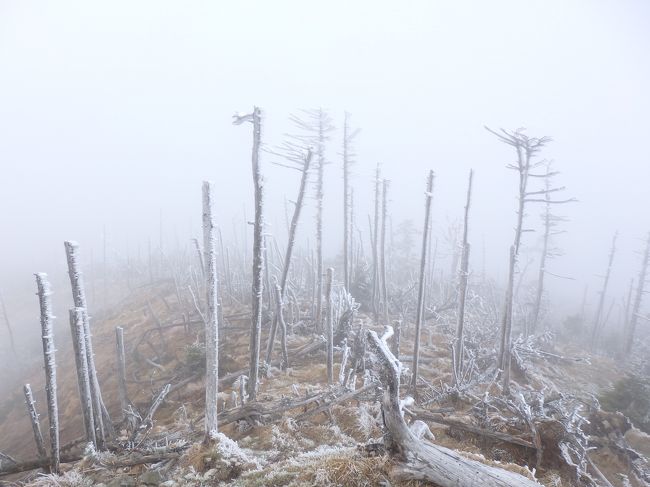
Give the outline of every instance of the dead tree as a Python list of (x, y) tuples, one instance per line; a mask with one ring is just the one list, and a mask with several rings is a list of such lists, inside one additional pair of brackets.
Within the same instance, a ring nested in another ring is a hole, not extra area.
[(378, 304), (380, 292), (379, 287), (380, 272), (379, 265), (379, 229), (381, 189), (380, 169), (380, 165), (377, 164), (375, 175), (374, 215), (371, 237), (372, 247), (373, 270), (372, 285), (372, 295), (371, 300), (372, 306), (375, 316), (375, 321), (378, 325), (378, 318), (379, 306)]
[(550, 194), (552, 176), (558, 173), (550, 171), (551, 163), (546, 163), (547, 170), (544, 178), (545, 190), (544, 198), (545, 204), (542, 216), (544, 231), (542, 243), (542, 250), (539, 265), (537, 286), (533, 311), (529, 330), (525, 332), (535, 333), (538, 326), (544, 289), (545, 275), (548, 273), (546, 268), (548, 259), (561, 255), (558, 250), (551, 247), (551, 237), (563, 232), (554, 229), (561, 222), (567, 221), (564, 217), (554, 215), (551, 211), (552, 204)]
[(415, 399), (418, 399), (417, 387), (421, 331), (424, 313), (425, 278), (428, 242), (430, 226), (430, 218), (433, 193), (434, 173), (431, 169), (428, 176), (425, 203), (425, 210), (420, 264), (418, 290), (418, 299), (416, 313), (416, 321), (413, 360), (413, 367), (411, 387)]
[(343, 232), (344, 236), (343, 249), (344, 271), (344, 284), (346, 291), (350, 291), (352, 268), (352, 237), (351, 233), (352, 217), (352, 204), (351, 200), (352, 196), (350, 184), (350, 167), (355, 161), (355, 154), (352, 146), (354, 139), (359, 134), (359, 129), (352, 130), (349, 123), (350, 113), (344, 112), (343, 139), (343, 204), (344, 216), (343, 221), (344, 227)]
[(116, 349), (117, 359), (118, 381), (118, 392), (123, 421), (127, 419), (126, 412), (130, 404), (126, 383), (126, 364), (125, 357), (124, 334), (123, 327), (118, 326), (116, 329)]
[(603, 314), (609, 280), (610, 278), (612, 266), (616, 250), (616, 242), (618, 234), (617, 231), (613, 237), (609, 255), (607, 269), (604, 277), (603, 286), (600, 293), (598, 305), (592, 328), (591, 345), (592, 350), (596, 347), (598, 339), (603, 323)]
[(218, 370), (218, 312), (216, 255), (214, 223), (212, 212), (212, 191), (210, 182), (204, 181), (202, 187), (202, 203), (203, 209), (202, 214), (204, 249), (204, 258), (206, 270), (206, 297), (207, 309), (205, 325), (206, 357), (206, 371), (205, 434), (204, 442), (209, 442), (218, 431), (217, 416)]
[(381, 298), (384, 326), (389, 326), (388, 292), (386, 265), (386, 246), (387, 198), (387, 194), (389, 185), (389, 181), (383, 178), (382, 185), (382, 210), (380, 246), (379, 250), (380, 270), (380, 278)]
[[(287, 158), (290, 162), (300, 162), (301, 180), (297, 199), (295, 203), (294, 210), (289, 228), (289, 234), (284, 259), (280, 284), (280, 302), (284, 301), (291, 262), (295, 241), (298, 223), (303, 206), (313, 153), (309, 148), (304, 152), (300, 149), (289, 144), (285, 146)], [(278, 324), (278, 319), (281, 314), (281, 310), (277, 310), (270, 330), (265, 360), (267, 364), (270, 363)], [(289, 168), (295, 169), (295, 165), (288, 165)]]
[(509, 394), (509, 371), (505, 371), (510, 363), (513, 306), (514, 276), (523, 233), (528, 230), (523, 227), (527, 204), (541, 202), (549, 204), (558, 204), (576, 201), (572, 198), (564, 200), (552, 200), (545, 196), (565, 189), (561, 187), (534, 191), (528, 189), (530, 178), (547, 178), (557, 173), (537, 174), (532, 172), (546, 161), (535, 161), (536, 157), (541, 150), (551, 139), (547, 137), (536, 138), (525, 135), (522, 128), (515, 131), (502, 130), (498, 132), (486, 127), (488, 131), (495, 135), (500, 141), (514, 148), (516, 153), (516, 162), (505, 166), (509, 169), (516, 171), (518, 175), (517, 216), (513, 247), (511, 253), (509, 275), (501, 327), (501, 336), (498, 363), (500, 369), (504, 371), (503, 394)]
[(95, 365), (86, 297), (82, 274), (79, 268), (78, 259), (78, 243), (71, 241), (64, 242), (66, 253), (69, 274), (72, 290), (73, 299), (75, 308), (84, 308), (84, 333), (86, 349), (86, 356), (90, 378), (91, 393), (93, 398), (93, 415), (95, 423), (96, 434), (98, 445), (102, 449), (105, 436), (113, 434), (112, 422), (108, 412), (104, 404)]
[(51, 292), (47, 274), (43, 273), (35, 273), (37, 285), (40, 309), (40, 318), (45, 372), (46, 378), (46, 391), (48, 410), (49, 433), (51, 450), (50, 468), (52, 473), (59, 473), (60, 456), (59, 443), (59, 429), (57, 395), (56, 371), (55, 350), (53, 332), (53, 317), (51, 309)]
[(334, 325), (332, 303), (332, 292), (333, 268), (328, 268), (326, 273), (325, 290), (326, 322), (327, 352), (327, 372), (328, 384), (333, 384), (334, 378), (333, 368), (334, 356), (333, 349), (334, 351), (334, 331), (333, 329)]
[(464, 217), (461, 265), (459, 272), (458, 307), (457, 330), (456, 337), (454, 363), (454, 382), (457, 383), (458, 379), (462, 374), (463, 365), (464, 347), (463, 339), (464, 327), (465, 305), (467, 292), (469, 271), (469, 260), (470, 246), (468, 240), (468, 226), (473, 176), (473, 171), (470, 169)]
[(85, 344), (85, 336), (83, 320), (84, 316), (83, 308), (74, 308), (69, 311), (70, 324), (77, 375), (78, 384), (83, 421), (86, 435), (86, 441), (91, 443), (96, 447), (95, 425), (90, 381)]
[(625, 353), (630, 354), (631, 353), (634, 341), (634, 336), (643, 297), (647, 271), (650, 257), (650, 233), (647, 238), (644, 254), (638, 280), (637, 288), (632, 311), (625, 335)]
[(7, 330), (10, 342), (10, 344), (14, 357), (18, 357), (15, 345), (14, 337), (13, 332), (11, 325), (6, 308), (5, 302), (2, 294), (0, 291), (0, 304), (2, 307), (3, 316)]
[(262, 314), (263, 279), (263, 262), (264, 246), (263, 228), (264, 224), (263, 217), (263, 181), (260, 166), (261, 126), (261, 109), (255, 106), (251, 114), (234, 116), (234, 123), (238, 125), (244, 122), (253, 123), (252, 169), (254, 189), (255, 216), (254, 224), (252, 284), (252, 310), (250, 348), (250, 366), (248, 386), (249, 399), (253, 402), (256, 398), (259, 385), (259, 363), (261, 332)]
[(414, 480), (423, 481), (443, 487), (470, 486), (497, 487), (539, 487), (538, 483), (517, 473), (484, 464), (464, 457), (453, 450), (425, 441), (416, 435), (419, 423), (415, 422), (410, 427), (405, 423), (403, 402), (399, 398), (401, 363), (390, 351), (386, 343), (373, 331), (367, 331), (367, 339), (370, 351), (376, 356), (379, 369), (378, 373), (384, 392), (381, 403), (383, 421), (386, 432), (384, 439), (386, 448), (397, 461), (393, 471), (394, 477), (400, 480)]
[[(288, 366), (287, 330), (283, 308), (284, 304), (283, 300), (282, 289), (278, 283), (276, 278), (274, 276), (274, 293), (276, 304), (276, 312), (274, 321), (276, 321), (280, 328), (280, 337), (282, 358), (281, 363), (281, 369), (286, 370)], [(266, 362), (270, 364), (270, 359)]]
[(38, 451), (39, 459), (46, 459), (47, 455), (44, 444), (44, 442), (40, 426), (39, 416), (35, 407), (35, 403), (31, 389), (30, 384), (25, 384), (23, 388), (25, 400), (33, 431), (35, 443)]

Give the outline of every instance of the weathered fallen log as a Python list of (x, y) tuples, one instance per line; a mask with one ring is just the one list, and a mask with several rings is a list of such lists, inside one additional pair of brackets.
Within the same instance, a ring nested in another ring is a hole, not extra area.
[(517, 436), (501, 432), (486, 429), (463, 422), (457, 419), (446, 417), (438, 413), (434, 413), (421, 409), (412, 409), (405, 409), (405, 412), (412, 417), (427, 422), (432, 422), (444, 425), (476, 435), (489, 438), (496, 441), (500, 441), (525, 447), (535, 449), (535, 445), (530, 440)]
[(369, 349), (375, 353), (379, 369), (379, 376), (384, 389), (382, 404), (382, 412), (387, 435), (385, 437), (387, 450), (399, 460), (393, 472), (397, 478), (405, 480), (413, 479), (431, 482), (442, 487), (472, 486), (493, 487), (540, 487), (538, 483), (520, 474), (503, 469), (490, 466), (464, 457), (455, 451), (418, 439), (405, 423), (399, 397), (400, 375), (401, 364), (390, 351), (386, 343), (381, 340), (374, 331), (367, 331)]

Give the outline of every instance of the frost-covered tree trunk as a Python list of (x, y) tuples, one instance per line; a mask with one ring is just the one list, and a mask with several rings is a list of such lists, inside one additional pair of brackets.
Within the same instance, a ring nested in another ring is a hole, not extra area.
[(35, 443), (38, 451), (39, 458), (43, 459), (47, 458), (47, 455), (40, 426), (39, 416), (36, 409), (30, 384), (25, 384), (23, 388), (25, 400), (33, 431)]
[(327, 354), (327, 372), (328, 384), (333, 384), (334, 378), (333, 366), (334, 358), (334, 336), (333, 329), (334, 325), (332, 303), (332, 292), (333, 268), (328, 268), (326, 273), (325, 292), (326, 318)]
[(650, 233), (647, 239), (641, 267), (638, 280), (637, 289), (630, 319), (625, 339), (625, 353), (629, 355), (632, 350), (634, 340), (634, 336), (644, 292), (647, 270), (650, 258)]
[(260, 166), (259, 156), (261, 141), (261, 111), (258, 107), (254, 107), (253, 113), (242, 116), (235, 116), (234, 123), (239, 124), (245, 121), (252, 122), (253, 126), (252, 169), (254, 188), (255, 218), (254, 223), (253, 256), (252, 281), (252, 312), (250, 346), (250, 367), (248, 387), (249, 400), (255, 401), (259, 385), (259, 362), (262, 314), (263, 276), (263, 244), (263, 181)]
[(609, 255), (607, 268), (603, 282), (603, 286), (601, 290), (597, 309), (593, 324), (591, 342), (591, 347), (592, 349), (596, 348), (602, 324), (602, 318), (606, 296), (607, 290), (616, 249), (616, 242), (618, 234), (616, 232), (613, 237)]
[[(281, 288), (274, 276), (274, 293), (276, 304), (275, 319), (280, 329), (280, 337), (282, 357), (281, 366), (281, 370), (287, 370), (288, 364), (287, 330), (283, 310), (284, 303), (283, 302), (282, 288)], [(270, 363), (268, 359), (266, 363)]]
[(424, 309), (425, 279), (427, 253), (430, 224), (431, 205), (433, 194), (434, 172), (430, 171), (428, 177), (425, 204), (425, 211), (421, 252), (418, 289), (418, 298), (416, 314), (416, 321), (413, 360), (413, 369), (411, 387), (415, 400), (418, 396), (417, 389), (420, 343)]
[(388, 180), (384, 179), (382, 182), (382, 218), (380, 244), (380, 273), (381, 295), (382, 308), (383, 314), (384, 326), (389, 326), (388, 292), (386, 265), (386, 257), (387, 205), (387, 196), (389, 184)]
[(378, 322), (378, 304), (380, 291), (379, 286), (379, 276), (380, 272), (379, 267), (379, 232), (381, 181), (380, 178), (380, 166), (377, 164), (375, 175), (374, 215), (371, 238), (372, 242), (373, 273), (372, 288), (372, 307), (375, 314), (375, 322)]
[(40, 318), (45, 372), (46, 378), (46, 393), (48, 410), (49, 433), (51, 449), (51, 469), (52, 473), (59, 473), (60, 458), (59, 441), (59, 428), (57, 394), (56, 371), (55, 351), (53, 332), (53, 317), (51, 309), (51, 292), (47, 274), (43, 273), (37, 273), (36, 276), (40, 309)]
[(90, 381), (85, 344), (85, 339), (84, 326), (83, 322), (84, 318), (83, 308), (74, 308), (69, 311), (70, 326), (76, 365), (77, 377), (83, 421), (86, 435), (86, 440), (96, 446), (95, 426)]
[(202, 199), (203, 207), (202, 216), (205, 260), (206, 268), (206, 295), (207, 311), (205, 329), (206, 351), (206, 385), (205, 416), (205, 442), (209, 442), (218, 430), (217, 417), (218, 371), (218, 314), (216, 309), (218, 305), (217, 292), (217, 277), (214, 222), (212, 212), (212, 191), (210, 182), (204, 181), (202, 188)]
[(197, 260), (199, 261), (199, 265), (201, 270), (201, 274), (205, 280), (205, 270), (204, 261), (202, 253), (199, 242), (197, 238), (193, 238), (192, 241), (194, 245), (197, 256)]
[(123, 420), (127, 420), (126, 412), (130, 404), (126, 383), (126, 362), (125, 357), (124, 334), (123, 327), (118, 326), (116, 329), (116, 350), (117, 358), (118, 380), (118, 391)]
[(512, 314), (513, 306), (514, 277), (516, 262), (516, 250), (514, 245), (510, 247), (509, 270), (506, 295), (506, 301), (501, 330), (501, 361), (499, 367), (503, 372), (503, 394), (509, 395), (510, 375), (511, 353)]
[(88, 368), (90, 376), (90, 383), (93, 400), (93, 415), (95, 423), (96, 434), (98, 445), (102, 449), (106, 434), (110, 435), (113, 433), (112, 422), (103, 401), (94, 360), (94, 355), (91, 336), (88, 310), (83, 281), (83, 277), (78, 264), (78, 243), (71, 241), (65, 241), (65, 246), (68, 268), (71, 285), (74, 304), (76, 308), (84, 308), (84, 331)]
[(465, 307), (468, 283), (469, 269), (469, 261), (470, 245), (468, 241), (468, 229), (469, 213), (471, 198), (473, 171), (470, 169), (464, 217), (463, 231), (462, 254), (459, 276), (458, 305), (457, 330), (455, 348), (455, 362), (454, 367), (455, 371), (454, 378), (455, 381), (462, 374), (464, 350), (464, 325)]
[[(303, 161), (301, 180), (298, 195), (290, 225), (287, 246), (285, 253), (281, 279), (280, 281), (281, 299), (282, 303), (285, 297), (287, 284), (295, 242), (298, 223), (303, 206), (309, 174), (309, 170), (312, 158), (312, 150), (308, 149)], [(266, 353), (266, 363), (270, 364), (278, 323), (278, 319), (282, 313), (282, 310), (276, 310), (276, 312), (269, 335), (268, 343)]]

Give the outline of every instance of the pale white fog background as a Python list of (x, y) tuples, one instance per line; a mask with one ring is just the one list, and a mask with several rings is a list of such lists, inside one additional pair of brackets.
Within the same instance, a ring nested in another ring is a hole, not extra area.
[[(66, 327), (66, 311), (71, 302), (66, 275), (63, 240), (78, 240), (87, 276), (102, 265), (104, 236), (108, 262), (147, 252), (148, 241), (172, 249), (199, 234), (201, 180), (214, 180), (218, 222), (228, 239), (234, 224), (251, 215), (250, 127), (232, 126), (231, 114), (259, 105), (264, 111), (263, 141), (268, 147), (278, 144), (289, 129), (288, 115), (302, 108), (325, 107), (340, 130), (345, 109), (351, 113), (353, 125), (361, 128), (353, 177), (360, 228), (366, 232), (365, 218), (372, 207), (372, 175), (377, 161), (391, 182), (390, 213), (394, 227), (409, 217), (421, 229), (426, 170), (435, 169), (434, 232), (441, 241), (449, 222), (461, 216), (468, 170), (476, 169), (470, 233), (473, 273), (482, 271), (484, 244), (486, 270), (495, 278), (504, 279), (515, 218), (516, 174), (504, 168), (515, 154), (482, 127), (527, 128), (530, 135), (554, 137), (543, 154), (563, 173), (555, 180), (581, 202), (557, 209), (571, 219), (555, 242), (566, 254), (549, 264), (549, 270), (575, 280), (547, 279), (558, 319), (578, 309), (587, 282), (592, 310), (613, 232), (621, 232), (609, 296), (623, 298), (630, 278), (636, 274), (643, 237), (650, 229), (650, 94), (650, 3), (643, 1), (381, 1), (45, 2), (0, 0), (0, 285), (21, 346), (40, 347), (37, 302), (33, 272), (50, 273), (59, 325)], [(335, 258), (341, 246), (341, 130), (333, 132), (326, 171), (325, 218), (326, 257)], [(270, 164), (271, 156), (263, 155), (269, 230), (284, 242), (284, 197), (294, 199), (298, 174)], [(538, 253), (540, 232), (524, 234), (523, 260)], [(302, 242), (313, 233), (312, 200), (303, 220)], [(541, 207), (530, 207), (527, 226), (539, 229)], [(2, 325), (0, 353), (7, 355), (6, 331)]]

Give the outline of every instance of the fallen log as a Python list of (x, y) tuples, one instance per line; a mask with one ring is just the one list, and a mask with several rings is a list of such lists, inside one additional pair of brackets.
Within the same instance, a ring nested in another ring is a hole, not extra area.
[(427, 422), (432, 422), (444, 425), (476, 435), (489, 438), (493, 440), (509, 443), (533, 449), (537, 449), (531, 441), (521, 437), (501, 432), (486, 429), (463, 422), (457, 419), (446, 417), (438, 413), (434, 413), (421, 409), (405, 409), (406, 413), (413, 418)]
[(400, 375), (401, 364), (390, 351), (386, 343), (379, 338), (373, 330), (367, 332), (368, 344), (375, 355), (379, 369), (379, 377), (384, 390), (382, 402), (382, 411), (386, 432), (385, 441), (387, 450), (398, 460), (393, 473), (399, 480), (419, 480), (431, 482), (442, 487), (455, 487), (459, 486), (470, 487), (540, 487), (538, 483), (520, 474), (503, 469), (494, 467), (466, 458), (454, 451), (417, 438), (407, 425), (404, 419), (399, 397)]

